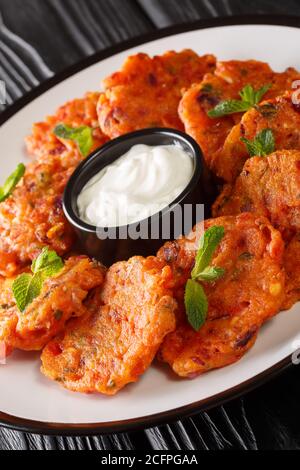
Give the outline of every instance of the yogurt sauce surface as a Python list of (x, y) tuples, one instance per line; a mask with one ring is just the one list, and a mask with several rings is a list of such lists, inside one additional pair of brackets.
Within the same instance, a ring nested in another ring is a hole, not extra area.
[(112, 164), (108, 165), (93, 177), (89, 181), (83, 188), (77, 199), (77, 205), (80, 218), (89, 224), (99, 227), (115, 227), (137, 222), (155, 214), (167, 206), (183, 191), (190, 181), (194, 170), (192, 156), (179, 145), (148, 146), (140, 144), (134, 146), (125, 154), (119, 158)]

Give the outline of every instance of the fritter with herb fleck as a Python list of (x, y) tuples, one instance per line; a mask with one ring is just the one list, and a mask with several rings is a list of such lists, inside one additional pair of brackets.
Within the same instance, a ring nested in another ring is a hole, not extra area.
[(251, 109), (244, 114), (240, 123), (233, 127), (226, 139), (222, 150), (215, 155), (214, 164), (216, 168), (222, 168), (222, 176), (227, 182), (234, 181), (242, 170), (243, 165), (249, 156), (246, 145), (240, 140), (244, 138), (252, 140), (263, 130), (268, 129), (272, 131), (274, 136), (276, 150), (300, 149), (300, 111), (297, 106), (293, 104), (290, 92), (275, 99), (262, 102), (261, 105)]
[(284, 297), (285, 276), (282, 263), (284, 245), (280, 233), (272, 227), (267, 219), (250, 214), (242, 214), (236, 217), (222, 217), (206, 221), (204, 225), (205, 230), (211, 226), (224, 226), (225, 234), (213, 256), (212, 265), (223, 269), (225, 274), (214, 282), (202, 282), (208, 302), (207, 320), (197, 333), (187, 322), (183, 299), (183, 288), (186, 281), (190, 276), (203, 227), (196, 226), (193, 233), (188, 238), (166, 244), (158, 253), (159, 259), (166, 261), (171, 268), (175, 281), (174, 289), (179, 306), (176, 331), (167, 335), (160, 352), (160, 357), (171, 366), (179, 376), (192, 377), (211, 369), (224, 366), (239, 360), (254, 343), (257, 334), (262, 324), (278, 312)]
[(297, 252), (300, 229), (300, 150), (281, 150), (265, 157), (251, 157), (245, 164), (243, 170), (233, 186), (227, 184), (213, 206), (213, 216), (219, 216), (239, 214), (246, 211), (251, 212), (268, 217), (272, 224), (280, 231), (287, 246), (285, 257), (285, 266), (287, 274), (286, 287), (286, 293), (289, 300), (284, 302), (283, 309), (300, 299), (300, 273), (298, 267), (298, 257)]
[(201, 81), (205, 73), (212, 72), (215, 67), (215, 57), (211, 55), (200, 57), (191, 50), (184, 50), (180, 52), (168, 52), (163, 55), (151, 57), (141, 53), (127, 58), (121, 70), (113, 74), (104, 80), (105, 93), (100, 95), (98, 105), (99, 122), (102, 130), (109, 137), (113, 138), (135, 130), (152, 127), (168, 127), (183, 130), (183, 126), (178, 114), (178, 105), (182, 95), (182, 90), (188, 88), (194, 83)]
[(129, 261), (116, 263), (109, 269), (102, 289), (96, 290), (85, 304), (90, 316), (69, 322), (65, 331), (47, 345), (42, 354), (42, 372), (48, 377), (61, 383), (65, 388), (80, 392), (97, 392), (112, 395), (129, 383), (137, 381), (139, 377), (150, 365), (165, 336), (175, 329), (175, 311), (177, 304), (171, 294), (172, 274), (170, 268), (154, 258), (133, 257)]

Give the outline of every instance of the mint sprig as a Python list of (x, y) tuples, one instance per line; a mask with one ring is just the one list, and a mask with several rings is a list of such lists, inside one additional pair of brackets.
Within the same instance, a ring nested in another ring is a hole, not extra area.
[(0, 189), (0, 202), (2, 202), (6, 200), (12, 193), (14, 189), (23, 176), (25, 172), (25, 166), (23, 163), (19, 163), (21, 164), (18, 164), (16, 169), (6, 180), (4, 184)]
[(204, 323), (205, 321), (208, 308), (208, 303), (206, 295), (202, 286), (200, 283), (192, 279), (189, 279), (186, 284), (184, 300), (189, 323), (190, 323), (194, 330), (198, 331)]
[(53, 131), (56, 136), (68, 140), (72, 140), (76, 142), (81, 153), (85, 158), (89, 154), (93, 144), (92, 128), (87, 126), (82, 126), (74, 128), (65, 124), (61, 123), (56, 126)]
[(270, 154), (275, 151), (275, 140), (274, 135), (271, 129), (264, 129), (259, 132), (253, 140), (250, 140), (243, 137), (240, 140), (246, 145), (248, 153), (249, 153), (250, 157), (255, 156), (265, 156)]
[(258, 104), (262, 99), (265, 94), (270, 88), (272, 84), (267, 84), (256, 90), (251, 86), (253, 85), (247, 84), (239, 93), (241, 100), (225, 100), (221, 102), (217, 105), (211, 110), (207, 113), (210, 118), (216, 118), (231, 114), (248, 111), (252, 107)]
[(17, 306), (21, 313), (25, 311), (26, 307), (40, 294), (44, 280), (59, 272), (64, 266), (62, 259), (57, 255), (55, 251), (51, 251), (48, 247), (44, 247), (38, 257), (32, 262), (31, 268), (32, 274), (28, 273), (24, 273), (18, 276), (14, 281), (12, 285), (12, 289)]
[(224, 236), (225, 232), (224, 227), (220, 226), (214, 226), (206, 230), (200, 240), (199, 247), (196, 257), (194, 267), (191, 273), (191, 279), (188, 280), (186, 284), (184, 301), (188, 320), (193, 329), (198, 331), (205, 322), (207, 316), (208, 306), (207, 298), (203, 288), (199, 281), (203, 281), (210, 282), (215, 281), (224, 275), (225, 271), (223, 268), (213, 266), (209, 266), (215, 251)]

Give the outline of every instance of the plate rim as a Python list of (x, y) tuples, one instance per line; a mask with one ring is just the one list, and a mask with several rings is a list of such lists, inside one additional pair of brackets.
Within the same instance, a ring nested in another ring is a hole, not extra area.
[[(181, 407), (141, 417), (101, 423), (59, 423), (38, 421), (11, 415), (0, 411), (0, 426), (19, 431), (47, 435), (78, 436), (93, 435), (99, 432), (103, 434), (129, 431), (135, 429), (142, 429), (174, 421), (223, 404), (229, 400), (236, 398), (267, 382), (292, 365), (291, 355), (288, 356), (262, 372), (239, 384), (215, 395)], [(6, 110), (1, 113), (0, 122), (1, 126), (29, 103), (56, 85), (86, 68), (114, 55), (140, 45), (159, 39), (191, 31), (225, 26), (244, 25), (260, 25), (282, 26), (300, 28), (300, 16), (276, 15), (261, 14), (263, 15), (238, 15), (199, 20), (156, 30), (133, 38), (97, 52), (70, 66), (48, 79), (19, 99)]]

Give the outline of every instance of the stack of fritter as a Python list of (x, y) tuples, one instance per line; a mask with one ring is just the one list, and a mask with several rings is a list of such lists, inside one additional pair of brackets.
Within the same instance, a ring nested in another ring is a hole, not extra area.
[[(292, 83), (300, 76), (293, 68), (277, 74), (267, 64), (253, 60), (218, 62), (212, 54), (200, 57), (190, 49), (179, 53), (171, 52), (151, 58), (145, 54), (138, 54), (128, 58), (120, 71), (105, 79), (103, 92), (88, 93), (85, 97), (65, 104), (43, 122), (34, 125), (32, 134), (26, 141), (28, 150), (34, 160), (27, 165), (24, 177), (9, 197), (0, 204), (0, 273), (3, 277), (0, 298), (0, 341), (5, 342), (7, 355), (15, 348), (26, 350), (42, 350), (42, 372), (68, 389), (81, 392), (99, 392), (112, 395), (144, 373), (156, 355), (182, 377), (193, 377), (208, 370), (236, 362), (253, 345), (262, 323), (300, 299), (300, 269), (298, 265), (300, 242), (300, 110), (291, 100)], [(59, 124), (75, 129), (85, 126), (90, 129), (92, 139), (91, 152), (110, 139), (137, 129), (160, 126), (186, 130), (200, 145), (209, 168), (227, 183), (213, 207), (213, 216), (217, 217), (195, 227), (189, 237), (166, 243), (154, 257), (135, 257), (106, 268), (85, 256), (71, 255), (76, 245), (75, 235), (62, 211), (62, 195), (69, 177), (83, 157), (77, 142), (54, 132)], [(185, 309), (184, 290), (194, 266), (200, 238), (207, 229), (216, 226), (224, 227), (224, 236), (213, 255), (211, 264), (224, 270), (224, 275), (212, 282), (202, 282), (208, 301), (207, 321), (196, 332), (188, 321)], [(13, 294), (12, 285), (18, 274), (30, 272), (30, 264), (46, 246), (64, 258), (64, 268), (45, 280), (41, 290), (23, 311), (19, 309)], [(255, 93), (260, 89), (266, 90), (253, 106), (217, 117), (207, 114), (225, 101), (240, 100), (242, 90), (250, 86)], [(272, 133), (276, 152), (270, 155), (249, 157), (247, 142), (253, 142), (261, 132), (267, 130)]]

